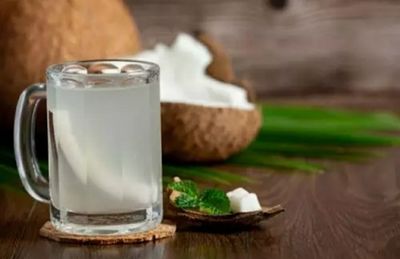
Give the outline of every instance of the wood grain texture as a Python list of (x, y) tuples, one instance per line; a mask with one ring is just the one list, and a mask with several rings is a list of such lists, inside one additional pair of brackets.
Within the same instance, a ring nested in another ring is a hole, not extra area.
[[(400, 258), (400, 149), (391, 149), (385, 156), (360, 164), (335, 163), (331, 162), (327, 163), (328, 170), (323, 174), (312, 175), (299, 173), (278, 173), (271, 171), (258, 171), (248, 168), (235, 171), (251, 177), (255, 181), (243, 187), (259, 194), (260, 201), (263, 205), (270, 206), (280, 203), (285, 208), (285, 212), (248, 231), (221, 233), (206, 233), (199, 231), (186, 230), (177, 232), (174, 238), (142, 244), (106, 246), (87, 246), (57, 243), (39, 237), (38, 232), (43, 223), (48, 220), (49, 213), (46, 205), (35, 202), (25, 193), (16, 191), (0, 186), (0, 258), (183, 258), (347, 258), (358, 258), (362, 259), (377, 258)], [(380, 99), (376, 104), (372, 99), (357, 102), (376, 109), (390, 108), (399, 111), (398, 102)], [(348, 99), (336, 97), (332, 100), (319, 98), (312, 101), (308, 100), (302, 102), (317, 105), (325, 105), (332, 104), (355, 107)], [(301, 99), (285, 101), (285, 103), (300, 103)]]
[(259, 92), (265, 94), (285, 95), (316, 91), (323, 93), (356, 91), (357, 92), (400, 91), (400, 53), (397, 48), (400, 44), (400, 2), (388, 0), (383, 1), (373, 0), (320, 0), (224, 0), (215, 1), (207, 0), (125, 0), (129, 5), (141, 31), (145, 47), (151, 47), (157, 42), (171, 42), (178, 32), (202, 29), (208, 32), (226, 47), (233, 60), (236, 71), (240, 77), (251, 79)]

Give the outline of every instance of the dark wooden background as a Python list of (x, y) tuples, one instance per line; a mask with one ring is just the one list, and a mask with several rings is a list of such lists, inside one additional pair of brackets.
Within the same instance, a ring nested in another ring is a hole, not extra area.
[(223, 44), (233, 59), (236, 71), (240, 76), (253, 80), (258, 92), (262, 94), (287, 95), (314, 92), (328, 93), (356, 91), (357, 93), (372, 94), (396, 90), (400, 90), (400, 1), (392, 0), (126, 0), (130, 7), (139, 26), (145, 46), (150, 48), (157, 42), (170, 42), (178, 32), (196, 29), (204, 29)]

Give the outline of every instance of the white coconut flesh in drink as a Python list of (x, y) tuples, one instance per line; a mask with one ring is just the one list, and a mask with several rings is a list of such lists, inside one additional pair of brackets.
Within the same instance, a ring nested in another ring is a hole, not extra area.
[(147, 176), (140, 177), (136, 174), (128, 173), (125, 171), (137, 171), (136, 167), (130, 163), (124, 163), (119, 165), (109, 162), (110, 158), (98, 149), (92, 140), (90, 136), (86, 135), (85, 139), (85, 143), (78, 142), (71, 124), (71, 119), (68, 111), (57, 110), (54, 115), (56, 139), (58, 140), (58, 170), (61, 170), (58, 177), (60, 181), (58, 192), (52, 192), (52, 197), (55, 205), (61, 204), (71, 210), (76, 212), (87, 213), (102, 213), (111, 211), (118, 212), (129, 212), (133, 205), (135, 209), (145, 209), (149, 207), (157, 201), (158, 193), (158, 189), (154, 187), (154, 180), (150, 180), (146, 181)]
[[(160, 67), (160, 91), (162, 123), (163, 153), (166, 157), (182, 161), (189, 161), (202, 162), (223, 160), (245, 148), (253, 139), (256, 135), (260, 126), (260, 115), (254, 104), (248, 101), (247, 94), (243, 88), (229, 83), (219, 81), (207, 75), (206, 70), (213, 58), (205, 46), (190, 35), (180, 34), (171, 47), (159, 44), (152, 50), (142, 52), (129, 58), (157, 63)], [(106, 162), (108, 158), (97, 152), (95, 144), (82, 148), (85, 144), (80, 145), (71, 131), (71, 123), (68, 110), (55, 111), (54, 120), (60, 152), (64, 155), (77, 179), (84, 183), (87, 179), (88, 169), (97, 176), (92, 178), (92, 184), (109, 196), (118, 199), (121, 195), (121, 188), (117, 188), (121, 182), (119, 172), (112, 173), (115, 168), (109, 168)], [(137, 200), (137, 204), (149, 204), (157, 195), (151, 185), (138, 181), (133, 180), (128, 183), (132, 187), (123, 189), (123, 196), (133, 200)], [(141, 172), (145, 174), (149, 172)]]

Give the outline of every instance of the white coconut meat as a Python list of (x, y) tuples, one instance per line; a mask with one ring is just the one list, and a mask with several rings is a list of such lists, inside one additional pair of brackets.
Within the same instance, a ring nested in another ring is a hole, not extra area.
[[(54, 126), (59, 149), (58, 155), (64, 157), (63, 163), (57, 166), (64, 168), (61, 173), (66, 175), (59, 175), (61, 183), (59, 192), (52, 192), (52, 197), (53, 201), (57, 207), (63, 206), (76, 212), (87, 213), (104, 213), (111, 210), (115, 212), (128, 210), (133, 206), (136, 208), (145, 208), (155, 201), (157, 195), (157, 189), (152, 187), (150, 183), (142, 182), (141, 179), (130, 174), (126, 176), (130, 183), (129, 185), (124, 185), (119, 172), (115, 172), (115, 168), (110, 167), (106, 162), (107, 158), (100, 155), (97, 151), (97, 147), (92, 145), (86, 146), (82, 145), (73, 134), (70, 115), (68, 111), (58, 110), (54, 115)], [(88, 202), (85, 196), (97, 196), (108, 197), (101, 200), (96, 198), (92, 199)], [(135, 171), (135, 168), (124, 168), (128, 171)], [(129, 201), (129, 203), (120, 203), (123, 201)], [(93, 193), (87, 194), (91, 189)], [(77, 194), (81, 199), (76, 199)]]
[(227, 197), (230, 199), (239, 199), (244, 196), (248, 194), (248, 191), (241, 187), (237, 188), (227, 193)]
[(213, 107), (233, 108), (247, 110), (254, 109), (254, 105), (247, 100), (247, 94), (245, 90), (237, 86), (219, 81), (207, 75), (206, 70), (208, 66), (212, 61), (212, 56), (208, 50), (207, 47), (193, 37), (187, 34), (179, 34), (172, 46), (170, 47), (163, 44), (159, 44), (152, 50), (145, 51), (129, 58), (137, 60), (147, 61), (155, 63), (160, 66), (160, 98), (162, 102), (180, 103)]
[(241, 188), (236, 188), (236, 189), (227, 193), (227, 196), (230, 202), (230, 205), (233, 212), (238, 213), (257, 211), (262, 209), (259, 202), (256, 194), (254, 193), (250, 193), (246, 190), (245, 189), (240, 187)]

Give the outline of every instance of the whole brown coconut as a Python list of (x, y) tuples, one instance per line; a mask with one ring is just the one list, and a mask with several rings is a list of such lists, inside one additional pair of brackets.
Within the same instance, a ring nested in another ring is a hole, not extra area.
[[(121, 56), (136, 53), (140, 47), (138, 31), (127, 9), (121, 0), (18, 0), (1, 0), (0, 5), (0, 22), (1, 26), (0, 35), (0, 127), (3, 132), (12, 130), (12, 125), (15, 107), (19, 94), (30, 84), (44, 80), (44, 75), (46, 67), (51, 64), (71, 60), (103, 58)], [(43, 121), (39, 123), (39, 128), (45, 128)]]

